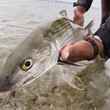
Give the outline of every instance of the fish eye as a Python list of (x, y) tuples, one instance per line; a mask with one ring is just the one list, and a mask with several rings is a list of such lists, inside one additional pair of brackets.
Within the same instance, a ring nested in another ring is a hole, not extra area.
[(21, 65), (21, 69), (24, 71), (27, 71), (31, 68), (33, 64), (32, 59), (26, 59), (26, 61), (25, 59)]

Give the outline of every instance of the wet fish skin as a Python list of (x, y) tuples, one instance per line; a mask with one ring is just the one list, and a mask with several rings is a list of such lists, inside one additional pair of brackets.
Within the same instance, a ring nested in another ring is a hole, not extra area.
[[(38, 48), (39, 46), (39, 50), (43, 45), (42, 45), (44, 30), (42, 32), (41, 28), (37, 28), (33, 33), (32, 31), (32, 34), (27, 38), (17, 47), (15, 49), (8, 57), (5, 64), (4, 63), (4, 67), (1, 73), (0, 74), (0, 91), (10, 90), (17, 82), (20, 82), (18, 81), (22, 78), (20, 77), (24, 77), (25, 73), (24, 71), (20, 71), (19, 70), (20, 70), (20, 65), (23, 61), (25, 59), (31, 57), (32, 51), (32, 50)], [(18, 70), (19, 72), (19, 75), (15, 73), (18, 73)]]
[[(60, 18), (58, 19), (52, 20), (46, 23), (45, 23), (41, 26), (37, 27), (37, 29), (33, 32), (17, 47), (15, 49), (9, 56), (6, 61), (4, 65), (4, 67), (0, 74), (0, 92), (2, 92), (12, 90), (12, 89), (17, 87), (26, 85), (30, 83), (34, 80), (38, 78), (42, 75), (44, 74), (52, 68), (57, 64), (58, 56), (58, 50), (63, 47), (63, 46), (69, 42), (74, 42), (81, 39), (85, 36), (85, 32), (86, 30), (84, 28), (72, 23), (68, 19), (64, 18)], [(21, 66), (24, 62), (24, 61), (28, 60), (29, 58), (32, 62), (32, 67), (26, 71), (24, 71), (21, 67)]]

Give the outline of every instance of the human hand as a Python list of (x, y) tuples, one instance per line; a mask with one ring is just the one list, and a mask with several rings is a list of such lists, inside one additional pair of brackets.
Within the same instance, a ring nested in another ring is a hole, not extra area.
[(80, 6), (76, 6), (75, 8), (74, 6), (73, 13), (73, 22), (76, 24), (83, 26), (84, 22), (84, 15), (85, 11), (84, 7)]
[(71, 62), (75, 62), (83, 60), (87, 60), (93, 57), (94, 53), (93, 47), (92, 46), (88, 41), (82, 40), (80, 41), (79, 41), (75, 43), (68, 44), (61, 49), (60, 52), (60, 60), (62, 61)]

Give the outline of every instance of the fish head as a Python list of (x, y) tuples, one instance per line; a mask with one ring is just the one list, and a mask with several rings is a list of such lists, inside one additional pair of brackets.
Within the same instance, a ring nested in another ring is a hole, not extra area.
[(29, 78), (25, 78), (28, 76), (29, 72), (29, 71), (33, 66), (34, 64), (32, 63), (34, 63), (32, 58), (28, 56), (22, 57), (24, 56), (16, 56), (16, 59), (14, 55), (10, 55), (7, 59), (4, 65), (2, 72), (0, 74), (0, 92), (10, 91), (11, 90), (17, 88), (15, 87), (23, 83), (24, 83), (25, 80)]
[[(50, 34), (51, 37), (55, 37), (51, 40), (53, 40), (57, 39), (59, 41), (54, 44), (51, 45), (51, 43), (45, 40), (44, 39), (44, 35), (46, 35), (47, 29), (43, 28), (38, 29), (35, 31), (27, 38), (16, 48), (14, 50), (9, 56), (6, 61), (0, 74), (0, 92), (9, 91), (18, 87), (24, 86), (31, 83), (34, 80), (38, 78), (45, 73), (50, 69), (57, 63), (58, 57), (58, 49), (62, 48), (64, 45), (71, 41), (73, 42), (75, 39), (74, 37), (76, 36), (76, 39), (79, 39), (78, 37), (82, 38), (84, 31), (82, 34), (80, 31), (86, 30), (84, 28), (80, 28), (74, 25), (72, 26), (70, 25), (72, 24), (64, 21), (68, 19), (63, 19), (63, 24), (62, 21), (60, 26), (59, 24), (59, 20), (56, 20), (58, 21), (58, 25), (56, 28), (56, 22), (55, 21), (55, 25), (53, 25), (52, 26), (51, 29), (55, 29), (56, 30), (57, 28), (57, 33), (56, 31), (54, 35), (52, 32), (52, 35)], [(57, 49), (56, 44), (58, 45), (59, 43), (59, 47)], [(45, 28), (50, 27), (46, 25)], [(54, 27), (55, 26), (55, 28), (52, 28), (52, 27)], [(51, 21), (50, 25), (52, 23)]]
[(1, 71), (0, 72), (0, 92), (9, 91), (18, 87), (24, 86), (30, 83), (34, 80), (38, 78), (47, 71), (48, 71), (48, 69), (52, 67), (52, 66), (55, 62), (51, 59), (51, 46), (49, 42), (43, 38), (44, 34), (45, 34), (43, 29), (37, 29), (28, 37), (19, 45), (15, 48), (7, 58), (5, 62)]
[(6, 61), (6, 62), (2, 71), (0, 74), (0, 92), (8, 91), (12, 89), (14, 89), (21, 86), (24, 86), (31, 83), (34, 80), (38, 78), (48, 70), (48, 68), (51, 68), (54, 63), (55, 62), (52, 62), (50, 55), (50, 51), (48, 46), (46, 47), (44, 47), (43, 50), (33, 48), (27, 55), (25, 53), (25, 56), (20, 54), (20, 56), (18, 55), (17, 57), (13, 52), (13, 55), (10, 55)]

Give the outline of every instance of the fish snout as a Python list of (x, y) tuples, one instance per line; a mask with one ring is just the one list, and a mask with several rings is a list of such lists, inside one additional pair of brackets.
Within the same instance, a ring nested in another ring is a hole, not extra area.
[(6, 76), (7, 77), (0, 77), (0, 92), (6, 92), (12, 90), (12, 89), (14, 85), (15, 84), (11, 82), (10, 77)]

